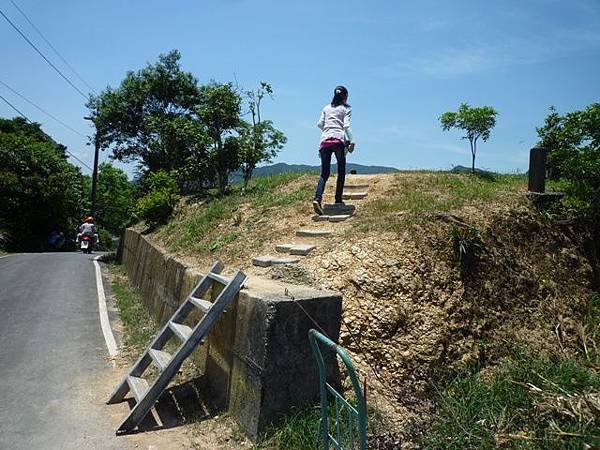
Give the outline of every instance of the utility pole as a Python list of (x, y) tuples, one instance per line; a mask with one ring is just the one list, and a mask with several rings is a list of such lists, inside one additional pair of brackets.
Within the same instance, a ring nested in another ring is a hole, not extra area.
[[(96, 215), (96, 198), (97, 186), (98, 164), (100, 144), (98, 136), (97, 127), (96, 129), (93, 140), (94, 142), (94, 161), (92, 177), (91, 200), (91, 215), (95, 217)], [(83, 119), (92, 121), (95, 126), (94, 118), (87, 116)]]
[(96, 132), (94, 136), (94, 145), (95, 149), (93, 169), (92, 178), (91, 201), (91, 212), (92, 216), (96, 217), (96, 199), (97, 183), (98, 169), (99, 149), (100, 145), (99, 144), (99, 140)]

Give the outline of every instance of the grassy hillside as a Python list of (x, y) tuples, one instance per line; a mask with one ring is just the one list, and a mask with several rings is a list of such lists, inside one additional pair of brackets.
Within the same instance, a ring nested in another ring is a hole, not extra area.
[[(239, 267), (252, 274), (341, 291), (344, 300), (341, 342), (351, 353), (363, 377), (369, 375), (370, 405), (382, 413), (388, 428), (406, 445), (433, 448), (576, 448), (600, 446), (600, 392), (597, 345), (600, 305), (598, 293), (596, 241), (586, 228), (562, 220), (561, 210), (539, 211), (525, 198), (526, 178), (517, 175), (479, 176), (441, 172), (401, 172), (392, 174), (350, 177), (348, 182), (369, 183), (369, 197), (357, 202), (357, 216), (346, 222), (326, 225), (335, 232), (297, 265), (266, 269), (251, 266), (251, 256), (275, 253), (274, 245), (296, 241), (294, 230), (321, 226), (311, 221), (315, 175), (290, 174), (255, 179), (244, 197), (237, 190), (224, 199), (185, 200), (170, 223), (151, 234), (152, 239), (188, 262), (206, 268), (214, 258), (223, 260), (230, 271)], [(284, 439), (271, 444), (273, 449), (290, 445)], [(331, 198), (335, 179), (330, 180), (327, 195)]]
[[(320, 173), (320, 166), (314, 166), (302, 164), (297, 164), (278, 163), (270, 165), (259, 167), (254, 170), (253, 176), (257, 178), (259, 177), (272, 176), (293, 173), (302, 173), (300, 174), (316, 173)], [(354, 170), (359, 174), (376, 174), (393, 173), (399, 171), (396, 169), (391, 167), (381, 166), (369, 166), (352, 163), (347, 163), (347, 172)], [(235, 183), (239, 182), (243, 179), (242, 174), (240, 172), (232, 174), (231, 181)], [(337, 164), (333, 163), (331, 169), (333, 173), (337, 173)]]

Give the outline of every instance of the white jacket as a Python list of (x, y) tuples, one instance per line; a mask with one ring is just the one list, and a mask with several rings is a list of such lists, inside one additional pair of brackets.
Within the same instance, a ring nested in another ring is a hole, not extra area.
[(317, 125), (322, 131), (321, 138), (321, 142), (326, 139), (334, 138), (342, 141), (353, 142), (353, 138), (350, 126), (351, 111), (350, 107), (341, 105), (334, 107), (328, 104), (323, 109)]

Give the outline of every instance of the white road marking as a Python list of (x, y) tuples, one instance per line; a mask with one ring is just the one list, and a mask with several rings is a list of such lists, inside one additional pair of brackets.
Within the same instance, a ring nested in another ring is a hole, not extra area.
[(14, 254), (9, 254), (1, 256), (0, 255), (0, 259), (5, 258), (10, 256), (14, 256), (21, 255), (20, 253), (12, 253)]
[(117, 346), (109, 321), (105, 295), (103, 285), (100, 266), (97, 261), (102, 255), (98, 255), (94, 260), (99, 309), (100, 323), (109, 354), (112, 357), (118, 353)]

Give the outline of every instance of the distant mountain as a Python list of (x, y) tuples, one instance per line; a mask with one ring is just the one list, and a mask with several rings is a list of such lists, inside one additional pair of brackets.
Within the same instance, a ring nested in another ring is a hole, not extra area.
[[(490, 171), (482, 169), (475, 168), (475, 174), (481, 178), (485, 178), (494, 179), (497, 175), (497, 173)], [(456, 165), (448, 172), (458, 174), (468, 174), (472, 173), (472, 168), (460, 165)]]
[[(254, 170), (253, 177), (269, 176), (284, 173), (311, 172), (320, 173), (320, 166), (302, 165), (296, 164), (278, 163), (272, 165), (259, 167)], [(398, 172), (398, 169), (390, 167), (380, 166), (367, 166), (359, 164), (347, 163), (346, 166), (346, 171), (348, 174), (352, 170), (356, 170), (357, 174), (377, 174)], [(239, 171), (231, 175), (231, 182), (235, 183), (242, 180), (242, 175)], [(335, 174), (337, 171), (337, 164), (332, 164), (331, 172)]]

